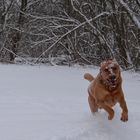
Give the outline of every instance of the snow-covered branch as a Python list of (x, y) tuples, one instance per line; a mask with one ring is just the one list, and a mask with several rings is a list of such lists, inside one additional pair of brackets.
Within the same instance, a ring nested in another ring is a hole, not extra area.
[(114, 57), (114, 54), (111, 48), (111, 47), (108, 42), (105, 38), (103, 34), (99, 31), (97, 27), (96, 27), (90, 22), (93, 20), (89, 19), (91, 20), (87, 19), (87, 17), (77, 9), (76, 8), (74, 5), (73, 1), (75, 0), (71, 0), (72, 5), (74, 10), (78, 12), (85, 20), (93, 29), (94, 30), (97, 32), (105, 43), (108, 48), (110, 52), (112, 57)]
[(118, 0), (119, 2), (125, 9), (134, 23), (138, 28), (139, 30), (140, 28), (140, 22), (137, 17), (136, 17), (134, 13), (129, 7), (127, 3), (126, 3), (122, 0)]
[[(86, 24), (88, 23), (86, 22), (90, 22), (95, 20), (102, 16), (108, 15), (111, 13), (105, 12), (104, 12), (100, 14), (95, 17), (94, 18), (84, 22), (80, 24), (76, 27), (64, 34), (54, 43), (47, 49), (41, 54), (40, 55), (38, 58), (38, 59), (43, 56), (43, 55), (49, 51), (60, 41), (65, 37), (74, 31)], [(37, 61), (38, 61), (38, 60), (37, 59)]]

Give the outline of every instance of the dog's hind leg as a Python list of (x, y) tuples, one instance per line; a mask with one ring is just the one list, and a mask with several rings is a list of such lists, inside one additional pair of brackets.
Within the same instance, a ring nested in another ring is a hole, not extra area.
[(88, 100), (91, 112), (93, 113), (98, 112), (98, 106), (95, 101), (94, 97), (93, 97), (89, 94)]

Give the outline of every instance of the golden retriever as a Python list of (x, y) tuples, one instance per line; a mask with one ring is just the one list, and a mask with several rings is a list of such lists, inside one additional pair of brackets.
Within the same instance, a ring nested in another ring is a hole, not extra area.
[(120, 68), (116, 60), (112, 59), (114, 60), (109, 60), (102, 62), (100, 67), (100, 71), (96, 78), (94, 78), (91, 74), (87, 73), (84, 76), (85, 79), (89, 81), (90, 81), (90, 86), (89, 84), (88, 91), (89, 95), (88, 100), (90, 108), (93, 113), (98, 111), (98, 109), (104, 109), (108, 114), (108, 119), (111, 120), (113, 119), (114, 115), (114, 110), (111, 108), (117, 103), (119, 103), (121, 108), (122, 108), (121, 120), (124, 122), (128, 121), (128, 111), (122, 88), (122, 81)]

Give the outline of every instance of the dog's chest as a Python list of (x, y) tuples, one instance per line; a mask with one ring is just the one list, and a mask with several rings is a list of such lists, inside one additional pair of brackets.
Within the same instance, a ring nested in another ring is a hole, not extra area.
[(115, 95), (108, 95), (105, 97), (105, 101), (104, 102), (108, 105), (112, 107), (113, 106), (117, 103), (117, 99)]

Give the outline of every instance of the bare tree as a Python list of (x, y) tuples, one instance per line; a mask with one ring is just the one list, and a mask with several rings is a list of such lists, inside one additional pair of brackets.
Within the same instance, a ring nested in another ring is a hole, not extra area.
[(56, 63), (57, 64), (71, 64), (75, 63), (84, 64), (92, 64), (97, 65), (104, 59), (112, 58), (116, 58), (122, 66), (122, 67), (126, 69), (131, 68), (139, 69), (140, 65), (140, 5), (139, 0), (134, 1), (124, 0), (109, 0), (111, 1), (103, 0), (98, 1), (94, 0), (36, 0), (35, 1), (29, 0), (19, 0), (21, 1), (13, 0), (2, 0), (1, 2), (0, 10), (2, 14), (0, 14), (0, 24), (1, 28), (0, 33), (0, 58), (4, 60), (8, 59), (13, 62), (14, 62), (15, 57), (19, 57), (25, 61), (34, 61), (31, 63), (45, 63), (49, 62), (52, 64)]

